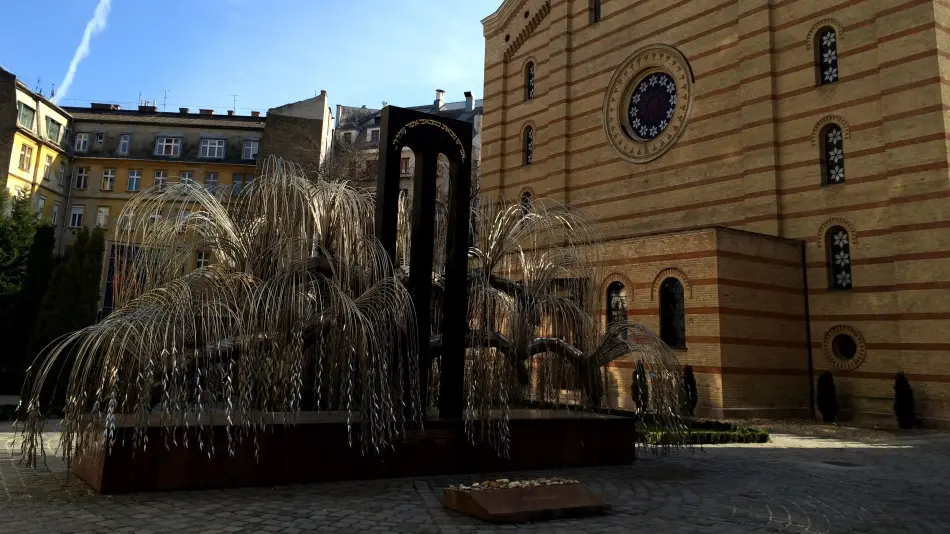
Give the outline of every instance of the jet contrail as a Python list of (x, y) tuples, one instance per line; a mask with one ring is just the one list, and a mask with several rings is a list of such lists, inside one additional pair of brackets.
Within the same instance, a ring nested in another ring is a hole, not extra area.
[(88, 22), (85, 28), (81, 41), (74, 54), (65, 77), (59, 87), (59, 91), (54, 98), (54, 102), (57, 102), (66, 96), (71, 85), (79, 64), (89, 53), (90, 49), (90, 43), (92, 36), (105, 28), (110, 7), (111, 0), (99, 0), (94, 12), (93, 16)]

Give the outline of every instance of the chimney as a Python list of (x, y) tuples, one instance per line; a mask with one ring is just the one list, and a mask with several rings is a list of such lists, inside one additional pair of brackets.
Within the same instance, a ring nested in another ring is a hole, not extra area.
[(149, 112), (153, 113), (157, 111), (157, 107), (153, 105), (139, 105), (138, 107), (138, 111), (141, 112)]
[(468, 111), (474, 111), (474, 99), (473, 95), (471, 91), (467, 91), (464, 93), (465, 99), (465, 109)]
[(325, 90), (321, 90), (320, 93), (320, 98), (321, 96), (323, 100), (326, 101), (327, 95), (327, 91)]
[(102, 103), (97, 103), (93, 102), (90, 106), (91, 109), (96, 110), (119, 110), (120, 106), (116, 104)]
[(251, 114), (252, 117), (260, 117), (260, 112), (258, 111), (252, 111)]
[(180, 106), (179, 111), (181, 114), (188, 114), (189, 112), (189, 108), (185, 107), (181, 107)]
[(445, 91), (441, 89), (436, 89), (436, 97), (433, 105), (440, 111), (444, 106), (444, 95)]
[(214, 114), (214, 113), (213, 109), (199, 109), (199, 114), (202, 115), (207, 115), (209, 116)]
[(232, 110), (227, 110), (227, 115), (230, 116), (234, 116), (234, 111)]

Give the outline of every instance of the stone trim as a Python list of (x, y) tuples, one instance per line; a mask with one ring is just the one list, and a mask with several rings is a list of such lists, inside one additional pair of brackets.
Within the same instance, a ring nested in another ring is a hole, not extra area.
[(684, 290), (684, 296), (688, 298), (692, 298), (692, 287), (686, 274), (681, 270), (677, 268), (668, 268), (659, 272), (653, 281), (651, 293), (651, 301), (656, 301), (659, 288), (664, 280), (671, 277), (676, 278), (682, 283)]
[(812, 50), (814, 45), (814, 41), (818, 31), (826, 27), (831, 27), (836, 33), (836, 39), (840, 45), (841, 37), (844, 32), (843, 25), (835, 19), (831, 18), (827, 18), (817, 21), (809, 30), (805, 41), (806, 50)]
[(526, 25), (511, 42), (504, 54), (504, 61), (508, 62), (539, 26), (541, 22), (551, 11), (551, 5), (550, 0), (546, 0), (539, 9), (530, 19)]
[(824, 222), (819, 229), (817, 237), (817, 244), (820, 249), (824, 249), (825, 244), (824, 240), (827, 233), (833, 226), (839, 226), (843, 227), (848, 231), (848, 235), (851, 245), (857, 245), (857, 233), (854, 224), (848, 219), (841, 217), (834, 217)]
[[(822, 346), (823, 352), (833, 367), (840, 370), (849, 371), (856, 369), (864, 362), (867, 356), (867, 345), (863, 334), (855, 328), (847, 325), (837, 325), (830, 328), (826, 333), (823, 339)], [(840, 334), (846, 334), (852, 337), (856, 341), (857, 349), (855, 356), (850, 360), (843, 360), (834, 355), (832, 345), (834, 338)]]
[(830, 124), (835, 124), (841, 127), (843, 136), (845, 140), (850, 140), (851, 134), (851, 127), (847, 120), (840, 115), (828, 115), (817, 122), (813, 128), (811, 139), (812, 146), (820, 146), (820, 142), (819, 137), (823, 128)]

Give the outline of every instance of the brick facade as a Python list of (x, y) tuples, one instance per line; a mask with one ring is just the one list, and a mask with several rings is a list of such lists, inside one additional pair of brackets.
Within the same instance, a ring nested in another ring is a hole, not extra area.
[[(802, 412), (809, 408), (808, 354), (817, 375), (832, 369), (845, 414), (891, 420), (893, 374), (903, 369), (914, 388), (920, 415), (928, 423), (950, 422), (950, 292), (950, 232), (946, 103), (950, 84), (950, 5), (940, 0), (854, 0), (832, 4), (810, 0), (732, 0), (701, 2), (662, 0), (603, 0), (601, 20), (592, 22), (589, 0), (507, 0), (484, 22), (486, 45), (484, 114), (482, 136), (482, 192), (513, 197), (528, 187), (536, 197), (556, 198), (588, 213), (611, 244), (608, 260), (636, 285), (629, 309), (649, 326), (657, 327), (658, 307), (649, 300), (654, 281), (664, 270), (675, 268), (691, 281), (686, 299), (687, 348), (680, 357), (697, 368), (702, 408), (714, 414)], [(672, 46), (688, 60), (693, 79), (690, 111), (682, 134), (660, 158), (641, 164), (627, 162), (608, 142), (604, 112), (608, 87), (619, 66), (640, 48), (656, 44)], [(832, 227), (848, 230), (853, 288), (833, 292), (826, 233)], [(825, 126), (840, 126), (844, 153), (844, 182), (825, 185), (822, 157)], [(835, 30), (837, 79), (822, 86), (816, 64), (817, 42), (826, 29)], [(862, 358), (848, 362), (832, 357), (826, 333), (853, 332)], [(627, 402), (632, 363), (620, 361), (613, 370), (619, 381), (618, 402)], [(533, 163), (524, 165), (524, 134), (530, 125), (533, 135)], [(534, 64), (534, 98), (526, 99), (525, 68)], [(807, 285), (803, 275), (800, 243), (804, 243)]]

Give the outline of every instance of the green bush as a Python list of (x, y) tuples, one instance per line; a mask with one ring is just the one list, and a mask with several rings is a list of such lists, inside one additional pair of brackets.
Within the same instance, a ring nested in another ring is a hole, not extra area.
[[(769, 435), (767, 431), (749, 428), (727, 431), (705, 430), (688, 430), (688, 443), (696, 445), (738, 443), (768, 443)], [(652, 445), (672, 444), (679, 441), (680, 436), (673, 432), (658, 430), (647, 430), (638, 433), (639, 441)]]
[(915, 413), (915, 403), (913, 391), (904, 373), (900, 372), (895, 376), (894, 392), (895, 390), (894, 412), (898, 419), (900, 429), (910, 429), (914, 427)]
[(832, 374), (826, 370), (819, 378), (817, 384), (817, 405), (823, 417), (823, 421), (827, 423), (834, 423), (839, 411), (839, 405), (836, 396), (836, 390)]
[(698, 402), (698, 391), (693, 369), (690, 365), (686, 365), (684, 368), (682, 377), (685, 409), (687, 414), (691, 417), (693, 416)]

